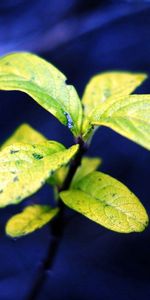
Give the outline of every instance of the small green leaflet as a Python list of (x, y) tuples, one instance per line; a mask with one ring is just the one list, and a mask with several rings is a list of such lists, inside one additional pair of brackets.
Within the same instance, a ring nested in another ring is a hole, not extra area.
[(51, 175), (55, 171), (62, 166), (67, 164), (72, 158), (78, 150), (78, 145), (75, 145), (70, 148), (66, 150), (63, 145), (53, 141), (50, 141), (32, 145), (30, 144), (23, 144), (17, 143), (7, 147), (3, 149), (0, 153), (0, 208), (10, 204), (16, 204), (20, 202), (25, 198), (31, 195), (43, 186), (45, 182)]
[(15, 215), (11, 218), (9, 220), (6, 225), (6, 233), (13, 238), (23, 236), (33, 232), (38, 229), (42, 227), (46, 224), (53, 218), (56, 216), (59, 211), (59, 208), (52, 208), (48, 205), (32, 205), (34, 206), (29, 206), (24, 209), (21, 213)]
[(69, 128), (75, 136), (79, 135), (81, 131), (82, 115), (82, 108), (80, 100), (76, 91), (74, 87), (66, 84), (66, 77), (57, 69), (51, 64), (47, 62), (43, 59), (33, 54), (29, 53), (22, 52), (18, 53), (13, 53), (3, 57), (0, 60), (0, 90), (18, 90), (26, 93), (31, 96), (34, 100), (44, 108), (55, 116), (58, 120)]
[(88, 175), (79, 181), (75, 189), (71, 189), (60, 193), (60, 197), (66, 205), (80, 213), (99, 224), (111, 230), (123, 233), (136, 232), (143, 231), (148, 224), (148, 217), (145, 209), (136, 196), (125, 186), (121, 183), (115, 179), (103, 173), (99, 172), (93, 172)]
[[(82, 178), (91, 172), (95, 171), (99, 166), (101, 163), (101, 159), (100, 159), (96, 157), (92, 158), (88, 157), (83, 157), (81, 162), (81, 166), (79, 167), (78, 168), (73, 178), (70, 186), (73, 188), (75, 187), (77, 182)], [(69, 168), (67, 167), (69, 166), (64, 166), (60, 168), (46, 181), (51, 185), (54, 186), (54, 195), (56, 200), (60, 199), (59, 198), (59, 194), (58, 191), (61, 186), (62, 186), (65, 179), (68, 173)]]
[[(81, 165), (77, 170), (73, 178), (71, 185), (72, 188), (75, 187), (76, 183), (82, 178), (88, 174), (94, 171), (98, 168), (101, 163), (101, 159), (96, 157), (93, 158), (89, 157), (83, 157), (81, 164)], [(63, 167), (59, 169), (48, 179), (48, 183), (52, 185), (56, 185), (59, 187), (61, 187), (63, 183), (68, 172), (68, 168), (67, 166), (63, 166)]]
[(98, 111), (93, 118), (92, 125), (103, 125), (109, 127), (124, 136), (144, 147), (150, 151), (150, 95), (131, 95), (125, 98), (119, 99), (114, 103), (109, 106), (102, 112)]
[(22, 125), (18, 127), (15, 131), (5, 142), (2, 146), (2, 149), (8, 146), (18, 142), (21, 143), (37, 144), (43, 142), (47, 140), (44, 136), (30, 126), (31, 125), (26, 124), (22, 124)]
[(78, 182), (79, 181), (87, 175), (94, 171), (99, 167), (101, 163), (101, 159), (97, 157), (92, 158), (90, 157), (83, 157), (81, 164), (82, 165), (78, 168), (76, 173), (74, 177), (73, 178), (71, 185), (71, 188), (75, 188)]
[(56, 185), (59, 189), (63, 183), (67, 175), (69, 169), (68, 166), (64, 166), (60, 168), (48, 179), (47, 183), (48, 181), (48, 183), (53, 186)]
[(107, 72), (105, 73), (99, 74), (93, 77), (90, 81), (85, 90), (82, 101), (84, 106), (84, 118), (82, 131), (85, 138), (88, 137), (89, 133), (91, 130), (93, 125), (95, 125), (95, 121), (99, 121), (100, 117), (107, 108), (113, 106), (115, 102), (121, 99), (127, 99), (127, 96), (133, 92), (147, 77), (145, 74), (134, 74), (126, 72)]

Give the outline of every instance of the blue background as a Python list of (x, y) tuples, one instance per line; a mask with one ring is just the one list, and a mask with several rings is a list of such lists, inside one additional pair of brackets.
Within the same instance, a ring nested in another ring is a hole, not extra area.
[[(0, 0), (0, 55), (6, 54), (11, 51), (25, 50), (37, 53), (54, 64), (67, 75), (69, 83), (74, 84), (81, 96), (85, 85), (91, 76), (96, 73), (108, 70), (119, 70), (138, 71), (150, 73), (150, 1), (96, 1), (55, 0), (51, 1), (33, 0)], [(38, 300), (81, 300), (111, 300), (116, 299), (127, 300), (150, 299), (150, 228), (139, 234), (119, 234), (107, 230), (71, 210), (66, 208), (63, 233), (52, 270), (48, 272)], [(4, 232), (4, 225), (11, 215), (21, 210), (23, 206), (29, 203), (48, 203), (52, 198), (52, 193), (49, 187), (44, 187), (40, 192), (28, 199), (18, 206), (10, 206), (0, 211), (0, 300), (26, 300), (40, 265), (46, 254), (48, 245), (51, 240), (48, 226), (26, 237), (15, 240), (8, 238)], [(149, 189), (150, 175), (149, 167), (150, 157), (148, 151), (106, 128), (101, 128), (96, 133), (88, 155), (102, 157), (103, 163), (101, 170), (115, 177), (127, 185), (141, 200), (150, 213)], [(0, 137), (1, 143), (9, 136), (18, 125), (24, 122), (28, 123), (51, 139), (62, 142), (67, 146), (71, 145), (72, 137), (69, 131), (47, 112), (40, 107), (26, 95), (18, 92), (4, 92), (0, 91)], [(135, 92), (140, 93), (150, 93), (150, 78)]]

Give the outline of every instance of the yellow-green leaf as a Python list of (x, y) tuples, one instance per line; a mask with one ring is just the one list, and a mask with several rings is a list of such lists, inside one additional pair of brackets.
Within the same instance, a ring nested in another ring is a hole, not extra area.
[(12, 135), (6, 140), (2, 146), (2, 149), (7, 146), (11, 145), (11, 144), (19, 142), (20, 143), (39, 144), (37, 143), (43, 142), (47, 140), (43, 135), (31, 127), (30, 125), (26, 124), (22, 124), (22, 125), (18, 127)]
[(60, 168), (48, 179), (48, 183), (53, 186), (53, 185), (57, 185), (58, 187), (62, 187), (61, 186), (63, 183), (65, 179), (68, 172), (69, 168), (68, 166), (64, 166)]
[(138, 232), (143, 231), (148, 224), (148, 217), (145, 209), (136, 196), (125, 186), (117, 180), (103, 173), (99, 172), (93, 172), (88, 175), (78, 182), (76, 188), (61, 192), (60, 195), (63, 201), (66, 205), (80, 213), (99, 224), (109, 229), (119, 232), (125, 233), (134, 232)]
[(6, 225), (6, 234), (14, 238), (23, 236), (33, 232), (38, 229), (39, 229), (49, 222), (50, 220), (56, 216), (59, 211), (59, 208), (52, 208), (48, 205), (34, 205), (26, 207), (21, 213), (15, 215), (11, 218), (9, 220)]
[(79, 180), (80, 180), (84, 177), (90, 173), (94, 171), (99, 167), (101, 163), (101, 159), (96, 157), (92, 158), (88, 157), (83, 157), (81, 164), (82, 165), (78, 168), (76, 173), (72, 181), (71, 188), (75, 188)]
[(84, 112), (83, 133), (85, 137), (87, 133), (91, 127), (91, 122), (94, 118), (98, 111), (102, 111), (107, 105), (115, 103), (116, 100), (121, 98), (127, 96), (133, 92), (147, 77), (145, 74), (137, 74), (126, 72), (114, 72), (107, 72), (94, 76), (89, 82), (85, 90), (82, 101), (84, 106)]
[[(92, 158), (88, 157), (83, 157), (82, 162), (81, 160), (81, 165), (77, 170), (73, 178), (71, 185), (71, 187), (75, 187), (76, 183), (82, 178), (88, 174), (94, 171), (98, 168), (101, 163), (101, 159), (97, 157)], [(63, 167), (59, 169), (50, 177), (48, 181), (51, 185), (55, 185), (60, 186), (62, 185), (65, 179), (69, 169), (68, 166), (63, 166)]]
[(109, 127), (124, 136), (144, 147), (150, 151), (150, 95), (130, 95), (129, 97), (123, 98), (118, 99), (115, 103), (111, 104), (101, 111), (97, 111), (97, 112), (93, 118), (92, 125), (103, 125)]
[(78, 145), (73, 146), (66, 150), (63, 145), (53, 141), (50, 141), (32, 145), (30, 144), (23, 144), (17, 143), (7, 147), (3, 149), (0, 153), (0, 208), (10, 204), (17, 204), (25, 198), (35, 193), (38, 189), (42, 187), (45, 182), (51, 175), (55, 171), (62, 166), (68, 163), (72, 158), (78, 149)]
[(80, 134), (81, 129), (82, 117), (82, 109), (81, 105), (80, 100), (74, 87), (66, 84), (66, 77), (57, 69), (51, 64), (47, 62), (43, 59), (37, 56), (30, 53), (19, 52), (17, 53), (13, 53), (3, 57), (0, 60), (0, 89), (5, 90), (18, 90), (26, 93), (29, 95), (38, 103), (57, 118), (72, 131), (75, 136)]

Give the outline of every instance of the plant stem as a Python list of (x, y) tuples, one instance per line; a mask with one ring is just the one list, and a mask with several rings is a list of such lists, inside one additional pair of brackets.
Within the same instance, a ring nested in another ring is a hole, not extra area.
[(77, 144), (79, 144), (79, 149), (75, 157), (72, 161), (70, 165), (70, 167), (67, 175), (62, 186), (59, 190), (59, 192), (69, 189), (69, 187), (74, 176), (76, 172), (78, 167), (80, 166), (82, 158), (84, 154), (87, 150), (87, 144), (81, 139), (83, 138), (78, 137), (76, 141)]
[[(64, 204), (60, 199), (59, 203), (60, 211), (59, 213), (54, 220), (50, 223), (51, 228), (50, 226), (52, 236), (52, 240), (50, 240), (47, 253), (46, 256), (38, 270), (36, 279), (35, 280), (28, 298), (26, 299), (31, 300), (36, 300), (42, 288), (45, 279), (48, 272), (52, 268), (54, 261), (59, 245), (60, 240), (63, 233), (64, 221), (64, 213), (63, 215), (64, 208)], [(72, 161), (67, 175), (62, 186), (62, 187), (59, 188), (59, 192), (63, 191), (68, 189), (74, 176), (76, 172), (78, 167), (80, 166), (82, 158), (84, 154), (87, 150), (87, 146), (80, 136), (76, 139), (76, 143), (79, 144), (79, 149), (75, 157)]]

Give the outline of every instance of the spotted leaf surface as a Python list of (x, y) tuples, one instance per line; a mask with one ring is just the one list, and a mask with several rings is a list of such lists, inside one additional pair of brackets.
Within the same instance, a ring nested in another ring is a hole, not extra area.
[(15, 215), (10, 219), (9, 220), (6, 225), (6, 234), (14, 238), (23, 236), (33, 232), (38, 229), (39, 229), (49, 222), (50, 220), (56, 216), (59, 211), (59, 208), (51, 208), (50, 206), (46, 205), (32, 205), (34, 206), (29, 206), (24, 209), (21, 213)]
[(7, 147), (3, 149), (0, 153), (0, 207), (2, 207), (11, 204), (17, 204), (25, 198), (35, 193), (38, 189), (42, 187), (45, 182), (51, 175), (55, 171), (62, 166), (68, 163), (77, 151), (78, 149), (78, 145), (73, 146), (66, 150), (63, 145), (53, 141), (49, 141), (42, 143), (33, 145), (27, 144), (21, 144), (17, 143), (13, 145)]
[(108, 72), (100, 74), (93, 77), (88, 84), (85, 90), (82, 101), (84, 106), (84, 112), (83, 133), (85, 137), (87, 133), (90, 130), (92, 121), (95, 120), (95, 115), (101, 114), (106, 107), (114, 104), (118, 100), (124, 98), (133, 92), (147, 77), (145, 74), (136, 74), (125, 72)]
[(134, 232), (139, 232), (144, 230), (148, 223), (148, 217), (146, 212), (143, 206), (135, 195), (126, 187), (121, 183), (115, 179), (103, 173), (99, 172), (93, 172), (88, 175), (78, 182), (76, 189), (72, 189), (60, 193), (61, 198), (66, 205), (80, 213), (99, 224), (105, 227), (114, 231), (125, 233)]
[(17, 53), (13, 53), (3, 57), (0, 60), (0, 89), (5, 90), (18, 90), (26, 93), (31, 96), (34, 100), (44, 108), (55, 116), (62, 123), (67, 126), (72, 131), (75, 136), (80, 133), (82, 118), (82, 109), (81, 105), (80, 100), (74, 87), (66, 84), (66, 77), (57, 69), (51, 64), (47, 62), (43, 59), (37, 56), (30, 53), (19, 52)]
[(118, 99), (115, 103), (108, 105), (102, 111), (98, 111), (93, 118), (92, 124), (97, 125), (103, 125), (109, 127), (124, 136), (144, 147), (150, 150), (150, 95), (130, 95), (129, 97), (123, 98)]
[(24, 143), (35, 144), (43, 142), (47, 140), (44, 136), (30, 126), (31, 125), (26, 124), (22, 124), (22, 125), (18, 127), (15, 131), (6, 141), (2, 146), (2, 148), (3, 148), (7, 146), (11, 145), (18, 142), (20, 143)]

